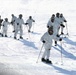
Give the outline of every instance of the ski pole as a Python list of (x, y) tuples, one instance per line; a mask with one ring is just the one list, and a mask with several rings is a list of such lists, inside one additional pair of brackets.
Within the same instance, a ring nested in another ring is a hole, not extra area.
[(68, 30), (67, 24), (66, 22), (66, 28), (67, 34), (69, 37)]
[(38, 56), (36, 63), (38, 63), (39, 58), (43, 47), (44, 45), (44, 43), (43, 43)]
[(61, 62), (63, 65), (63, 61), (62, 52), (62, 41), (60, 42), (61, 46)]

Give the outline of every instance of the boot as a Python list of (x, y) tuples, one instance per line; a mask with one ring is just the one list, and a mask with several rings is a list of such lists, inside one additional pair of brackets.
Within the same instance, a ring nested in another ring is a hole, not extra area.
[(3, 33), (2, 36), (3, 38)]
[(65, 33), (61, 32), (62, 35)]
[(40, 60), (43, 62), (47, 61), (43, 58)]
[(16, 39), (16, 37), (13, 38)]
[(57, 41), (55, 41), (55, 46), (57, 46)]
[(22, 35), (21, 37), (20, 35), (20, 39), (23, 39)]
[(48, 63), (52, 64), (52, 60), (51, 62), (48, 58), (46, 61), (46, 63)]
[(7, 35), (4, 36), (7, 37)]
[(27, 31), (30, 32), (30, 30)]

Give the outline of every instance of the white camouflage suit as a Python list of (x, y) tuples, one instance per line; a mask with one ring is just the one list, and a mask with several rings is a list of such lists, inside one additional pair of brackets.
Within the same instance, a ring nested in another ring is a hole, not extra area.
[(28, 31), (30, 31), (32, 26), (32, 23), (35, 22), (32, 18), (30, 19), (31, 18), (27, 19), (26, 24), (27, 22), (29, 27)]
[(51, 17), (47, 24), (47, 28), (49, 25), (49, 27), (53, 26), (53, 31), (55, 35), (59, 34), (59, 31), (61, 22), (59, 21), (61, 21), (60, 18), (55, 17), (54, 20), (53, 24), (51, 21)]
[(52, 26), (51, 17), (47, 24), (47, 27), (51, 27)]
[[(45, 44), (43, 45), (45, 49), (44, 53), (43, 54), (42, 58), (45, 58), (46, 56), (46, 59), (49, 59), (50, 55), (50, 51), (52, 46), (52, 42), (54, 42), (52, 40), (57, 37), (53, 34), (54, 35), (51, 35), (47, 32), (45, 33), (44, 34), (41, 38), (41, 41), (45, 40), (44, 41), (46, 42), (42, 44)], [(60, 38), (57, 38), (58, 41)]]
[(60, 19), (60, 18), (55, 17), (55, 22), (54, 20), (55, 24), (54, 23), (55, 27), (54, 26), (56, 34), (59, 34), (60, 24), (61, 24)]
[(18, 32), (19, 31), (20, 31), (20, 35), (22, 38), (23, 31), (22, 24), (25, 24), (23, 19), (17, 18), (17, 21), (15, 23), (15, 32), (14, 37), (16, 37)]
[(60, 24), (54, 19), (54, 22), (51, 22), (51, 19), (50, 19), (47, 24), (47, 26), (51, 27), (52, 25), (53, 27), (53, 34), (55, 37), (53, 38), (56, 42), (57, 40), (57, 36), (56, 38), (57, 35), (59, 31)]
[(11, 21), (14, 29), (15, 31), (15, 22), (17, 21), (17, 17), (13, 15)]
[(4, 21), (3, 24), (3, 29), (2, 27), (3, 31), (2, 34), (7, 36), (8, 25), (11, 23)]
[(46, 55), (46, 59), (49, 59), (50, 55), (50, 50), (52, 46), (52, 44), (53, 34), (51, 37), (47, 31), (41, 38), (41, 41), (45, 40), (43, 41), (45, 41), (44, 46), (45, 50), (43, 54), (42, 58), (45, 58)]

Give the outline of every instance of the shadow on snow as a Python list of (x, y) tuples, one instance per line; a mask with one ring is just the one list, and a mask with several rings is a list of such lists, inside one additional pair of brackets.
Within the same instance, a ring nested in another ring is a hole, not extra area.
[(76, 42), (71, 40), (67, 38), (68, 39), (64, 39), (68, 45), (69, 44), (76, 46)]
[(76, 71), (72, 70), (70, 70), (70, 71), (59, 67), (52, 65), (54, 68), (55, 69), (60, 73), (66, 74), (69, 75), (75, 75), (76, 73)]
[(68, 50), (66, 50), (62, 47), (59, 45), (57, 46), (61, 49), (59, 49), (53, 46), (53, 48), (59, 51), (60, 53), (62, 49), (62, 54), (66, 55), (64, 56), (71, 59), (76, 60), (76, 57), (72, 54), (68, 52), (66, 51)]
[(37, 50), (39, 49), (35, 46), (34, 42), (29, 41), (22, 39), (24, 40), (20, 40), (23, 44), (24, 42), (24, 45), (31, 47)]
[(40, 35), (41, 33), (34, 32), (30, 32), (30, 33)]

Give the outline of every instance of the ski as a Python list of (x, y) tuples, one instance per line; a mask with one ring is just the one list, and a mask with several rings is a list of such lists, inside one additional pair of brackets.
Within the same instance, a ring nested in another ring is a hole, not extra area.
[(13, 40), (20, 40), (20, 38), (15, 38), (11, 36), (8, 37), (15, 39)]
[(23, 38), (16, 38), (16, 40), (23, 40)]
[(41, 62), (48, 64), (52, 64), (52, 61), (49, 61), (45, 60)]
[(53, 65), (53, 63), (41, 62), (47, 65)]

